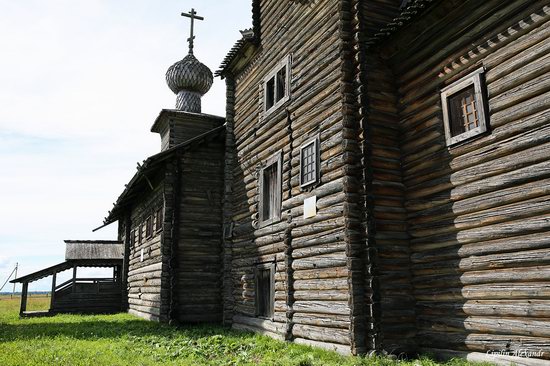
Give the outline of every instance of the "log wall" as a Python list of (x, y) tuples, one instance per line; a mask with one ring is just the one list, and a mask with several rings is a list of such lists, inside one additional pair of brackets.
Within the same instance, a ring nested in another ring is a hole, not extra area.
[(224, 157), (225, 163), (223, 169), (223, 198), (222, 207), (223, 225), (222, 229), (228, 229), (230, 233), (222, 235), (222, 288), (223, 324), (230, 326), (233, 320), (235, 299), (233, 295), (232, 260), (232, 232), (233, 226), (233, 200), (232, 196), (233, 186), (233, 174), (235, 166), (236, 157), (234, 127), (234, 117), (235, 113), (234, 109), (235, 99), (235, 83), (233, 75), (226, 75), (226, 117), (225, 152)]
[(367, 190), (370, 208), (368, 217), (372, 223), (369, 230), (368, 242), (374, 253), (370, 258), (368, 265), (375, 268), (367, 275), (367, 279), (376, 283), (374, 301), (375, 327), (379, 334), (377, 341), (380, 348), (392, 353), (414, 350), (416, 332), (414, 302), (410, 263), (410, 237), (407, 224), (407, 212), (405, 208), (405, 189), (401, 167), (401, 143), (403, 136), (399, 125), (398, 104), (398, 93), (394, 82), (395, 78), (391, 70), (376, 57), (368, 55), (367, 60), (365, 83), (368, 108), (364, 130), (368, 148), (365, 154), (365, 164), (369, 172)]
[[(230, 250), (226, 250), (224, 260), (231, 264), (231, 284), (226, 284), (226, 313), (231, 315), (234, 328), (254, 330), (282, 339), (326, 347), (347, 353), (351, 352), (350, 272), (346, 252), (347, 245), (345, 210), (346, 153), (342, 137), (347, 131), (343, 123), (342, 112), (341, 81), (340, 2), (335, 0), (322, 0), (304, 3), (261, 0), (260, 4), (261, 46), (246, 69), (235, 72), (228, 85), (232, 91), (234, 82), (234, 106), (228, 107), (229, 139), (234, 139), (235, 161), (231, 179), (226, 178), (231, 193), (225, 206), (234, 226)], [(282, 217), (280, 221), (262, 228), (258, 227), (258, 172), (263, 162), (278, 151), (282, 151)], [(267, 116), (263, 115), (261, 81), (275, 65), (290, 54), (292, 55), (290, 101)], [(275, 303), (273, 320), (255, 318), (254, 267), (261, 263), (275, 263)], [(320, 140), (321, 179), (318, 185), (306, 190), (300, 189), (299, 174), (299, 146), (317, 136)], [(313, 195), (317, 196), (317, 216), (303, 220), (303, 200)]]
[[(135, 234), (134, 245), (130, 246), (127, 282), (128, 290), (128, 312), (150, 320), (161, 321), (167, 321), (168, 310), (167, 301), (162, 301), (161, 296), (166, 297), (167, 291), (161, 289), (163, 278), (167, 277), (163, 274), (163, 263), (167, 261), (161, 250), (161, 238), (163, 231), (156, 231), (155, 213), (157, 209), (164, 206), (164, 182), (154, 183), (155, 190), (144, 193), (137, 205), (131, 209), (131, 215), (130, 226)], [(149, 215), (153, 215), (153, 235), (147, 239), (145, 231), (146, 220)], [(138, 234), (141, 225), (142, 241), (140, 244)], [(143, 249), (143, 262), (140, 258)]]
[(361, 147), (362, 184), (364, 197), (364, 251), (362, 263), (364, 268), (366, 319), (360, 320), (367, 329), (365, 349), (390, 352), (394, 354), (415, 351), (416, 347), (415, 338), (416, 332), (414, 302), (410, 264), (410, 246), (405, 206), (405, 192), (401, 167), (401, 154), (400, 143), (402, 136), (399, 125), (398, 104), (398, 93), (393, 71), (377, 57), (377, 50), (368, 49), (365, 41), (378, 34), (398, 13), (402, 1), (388, 0), (356, 1), (352, 8), (357, 22), (354, 39), (359, 41), (354, 47), (356, 61), (356, 94), (360, 123), (357, 128), (360, 133), (358, 140)]
[(121, 306), (121, 293), (120, 282), (115, 283), (78, 283), (74, 289), (72, 286), (66, 289), (55, 293), (54, 302), (51, 311), (58, 313), (100, 314), (107, 313), (115, 313), (120, 312)]
[[(419, 347), (466, 351), (517, 350), (542, 351), (543, 358), (550, 359), (550, 271), (550, 180), (550, 41), (550, 8), (545, 1), (494, 1), (467, 1), (457, 4), (445, 3), (399, 34), (380, 51), (397, 76), (399, 148), (394, 150), (395, 142), (382, 131), (377, 139), (386, 139), (383, 154), (388, 155), (387, 167), (398, 165), (394, 162), (399, 152), (403, 185), (384, 184), (384, 190), (405, 198), (406, 220), (409, 234)], [(439, 90), (481, 66), (485, 68), (489, 113), (489, 133), (452, 148), (446, 147)], [(404, 220), (403, 211), (399, 208), (385, 225), (388, 231), (399, 232)], [(372, 99), (376, 108), (379, 99), (393, 99), (393, 94)], [(384, 177), (391, 176), (392, 167)]]
[(222, 242), (222, 204), (223, 186), (224, 142), (221, 137), (211, 142), (202, 144), (196, 148), (185, 152), (179, 161), (181, 178), (179, 185), (179, 214), (177, 222), (179, 223), (176, 260), (176, 282), (175, 295), (177, 313), (176, 318), (181, 322), (222, 322), (221, 280), (222, 274), (221, 260)]

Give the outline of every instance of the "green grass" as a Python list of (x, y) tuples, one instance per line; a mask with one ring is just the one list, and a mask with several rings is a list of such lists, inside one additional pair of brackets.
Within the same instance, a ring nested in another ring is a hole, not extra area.
[[(281, 342), (262, 336), (215, 326), (190, 326), (178, 328), (142, 320), (127, 314), (86, 316), (72, 315), (59, 315), (51, 317), (18, 319), (19, 298), (0, 297), (0, 366), (18, 365), (83, 365), (87, 366), (114, 365), (236, 365), (327, 366), (333, 365), (352, 366), (371, 365), (434, 366), (439, 364), (426, 357), (405, 362), (382, 358), (345, 357), (331, 352), (299, 345)], [(33, 299), (35, 308), (47, 308), (49, 298)], [(460, 366), (470, 364), (461, 360), (452, 360), (445, 365)]]

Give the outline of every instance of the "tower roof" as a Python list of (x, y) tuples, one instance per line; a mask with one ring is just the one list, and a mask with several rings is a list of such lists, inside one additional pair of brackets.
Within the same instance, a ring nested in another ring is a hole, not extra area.
[(166, 73), (166, 81), (170, 89), (177, 95), (180, 91), (189, 91), (196, 92), (202, 95), (206, 94), (212, 86), (213, 80), (213, 75), (210, 69), (199, 61), (192, 53), (190, 53), (182, 59), (171, 66)]

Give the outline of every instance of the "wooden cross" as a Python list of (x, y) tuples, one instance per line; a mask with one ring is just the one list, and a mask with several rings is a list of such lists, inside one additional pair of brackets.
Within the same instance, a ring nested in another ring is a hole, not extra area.
[(194, 21), (195, 19), (200, 20), (204, 20), (204, 18), (200, 16), (198, 16), (196, 11), (192, 8), (190, 12), (188, 13), (181, 13), (181, 16), (187, 17), (191, 19), (190, 32), (190, 37), (188, 38), (189, 46), (189, 54), (193, 54), (194, 40), (195, 39), (194, 32)]

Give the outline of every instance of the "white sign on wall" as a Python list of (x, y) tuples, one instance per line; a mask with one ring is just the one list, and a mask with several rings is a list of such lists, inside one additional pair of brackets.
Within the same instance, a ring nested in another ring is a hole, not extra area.
[(142, 248), (140, 252), (140, 261), (143, 262), (144, 258), (144, 249)]
[(308, 198), (304, 199), (304, 206), (303, 213), (304, 211), (303, 218), (305, 219), (316, 216), (317, 211), (316, 210), (316, 196), (313, 196)]

